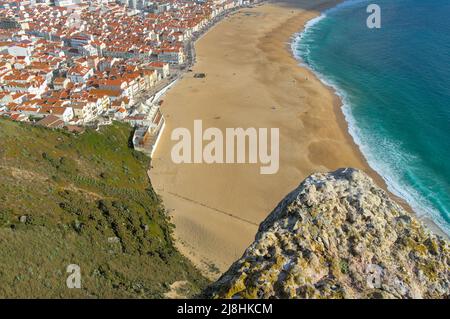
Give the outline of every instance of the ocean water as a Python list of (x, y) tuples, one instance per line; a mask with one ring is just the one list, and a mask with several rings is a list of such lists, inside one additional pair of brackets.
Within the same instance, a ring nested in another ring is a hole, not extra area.
[[(307, 24), (305, 31), (296, 38), (292, 45), (293, 50), (297, 57), (317, 74), (323, 82), (333, 87), (343, 100), (343, 109), (351, 134), (371, 166), (384, 178), (391, 192), (405, 199), (418, 214), (428, 216), (450, 235), (450, 0), (381, 0), (373, 1), (352, 0), (332, 9)], [(369, 29), (365, 23), (369, 14), (365, 10), (370, 3), (377, 3), (381, 9), (381, 29)]]

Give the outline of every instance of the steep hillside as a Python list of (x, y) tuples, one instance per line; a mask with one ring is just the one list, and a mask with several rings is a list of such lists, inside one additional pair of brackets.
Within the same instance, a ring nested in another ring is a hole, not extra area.
[(315, 174), (304, 181), (298, 188), (285, 198), (261, 225), (254, 242), (245, 253), (219, 280), (206, 290), (204, 296), (211, 298), (448, 298), (450, 294), (450, 259), (448, 242), (428, 233), (418, 221), (397, 204), (364, 173), (353, 169), (343, 169), (329, 174)]
[[(163, 297), (173, 283), (179, 281), (188, 281), (182, 288), (187, 295), (197, 294), (207, 281), (174, 248), (171, 237), (171, 226), (165, 216), (164, 210), (147, 177), (148, 158), (128, 147), (131, 128), (124, 124), (116, 123), (97, 132), (90, 130), (78, 135), (0, 120), (0, 297), (139, 297), (146, 298)], [(68, 289), (66, 285), (66, 269), (69, 264), (80, 265), (82, 289)]]

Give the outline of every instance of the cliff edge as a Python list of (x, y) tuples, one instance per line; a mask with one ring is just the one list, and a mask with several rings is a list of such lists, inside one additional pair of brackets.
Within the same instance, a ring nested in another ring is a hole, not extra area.
[(202, 296), (209, 298), (448, 298), (450, 294), (449, 242), (428, 232), (417, 219), (397, 204), (362, 171), (348, 168), (326, 174), (320, 173), (312, 175), (282, 201), (260, 226), (254, 242), (220, 279), (206, 290)]

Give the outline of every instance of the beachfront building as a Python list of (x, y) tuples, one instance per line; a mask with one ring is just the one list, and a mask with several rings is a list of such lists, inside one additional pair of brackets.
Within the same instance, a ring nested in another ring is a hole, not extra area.
[(184, 51), (183, 47), (179, 46), (177, 47), (160, 49), (157, 53), (157, 57), (158, 61), (159, 61), (174, 65), (179, 65), (184, 63), (185, 59)]
[(159, 62), (155, 62), (149, 63), (149, 67), (153, 69), (154, 70), (156, 70), (158, 79), (159, 80), (166, 78), (170, 75), (170, 70), (169, 63), (161, 62), (157, 61)]
[(133, 136), (133, 144), (135, 149), (144, 152), (152, 157), (156, 149), (162, 133), (165, 127), (165, 120), (160, 110), (159, 105), (156, 104), (151, 107), (150, 111), (147, 116), (145, 125), (137, 126), (135, 132)]

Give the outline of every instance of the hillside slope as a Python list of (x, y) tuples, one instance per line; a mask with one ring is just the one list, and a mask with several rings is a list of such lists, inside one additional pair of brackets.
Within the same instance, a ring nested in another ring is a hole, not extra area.
[(353, 169), (343, 169), (329, 174), (315, 174), (308, 178), (294, 191), (286, 197), (261, 225), (254, 242), (240, 259), (215, 283), (206, 290), (203, 295), (210, 298), (448, 298), (450, 294), (450, 259), (448, 242), (427, 232), (417, 220), (397, 204), (364, 173)]
[[(183, 288), (188, 296), (199, 292), (207, 282), (189, 262), (175, 250), (171, 237), (171, 226), (165, 216), (164, 210), (153, 190), (146, 173), (150, 159), (128, 147), (131, 129), (128, 125), (116, 123), (97, 132), (89, 130), (78, 136), (62, 131), (55, 131), (0, 119), (0, 297), (97, 297), (152, 298), (163, 297), (174, 282), (187, 281)], [(69, 263), (80, 266), (82, 289), (68, 289), (66, 285), (66, 270)]]

